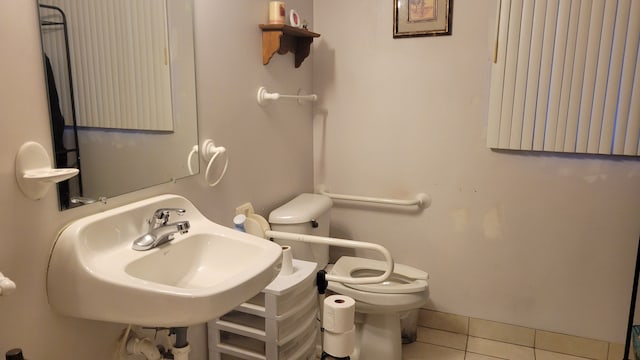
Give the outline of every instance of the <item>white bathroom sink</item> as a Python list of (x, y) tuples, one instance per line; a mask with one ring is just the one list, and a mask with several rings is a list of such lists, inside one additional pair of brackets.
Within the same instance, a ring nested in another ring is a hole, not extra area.
[[(86, 319), (150, 326), (172, 327), (199, 324), (223, 315), (259, 292), (277, 276), (281, 260), (281, 248), (272, 242), (216, 224), (207, 219), (185, 198), (174, 195), (162, 195), (76, 220), (61, 231), (51, 253), (47, 277), (47, 292), (50, 305), (60, 314)], [(148, 220), (158, 208), (182, 208), (187, 211), (182, 217), (172, 215), (171, 221), (189, 220), (190, 226), (189, 233), (176, 235), (174, 240), (150, 250), (138, 251), (132, 249), (133, 241), (148, 232)]]

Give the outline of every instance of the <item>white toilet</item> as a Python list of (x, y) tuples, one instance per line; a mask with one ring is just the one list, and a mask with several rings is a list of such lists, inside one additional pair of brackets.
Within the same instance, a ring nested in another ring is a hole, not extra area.
[[(383, 283), (363, 285), (352, 285), (333, 282), (329, 282), (329, 290), (353, 298), (356, 302), (356, 341), (355, 352), (351, 355), (351, 360), (401, 360), (401, 333), (400, 316), (406, 311), (420, 308), (427, 300), (428, 274), (418, 269), (405, 265), (395, 263), (394, 272), (390, 278)], [(319, 236), (329, 236), (331, 199), (323, 195), (313, 194), (302, 194), (271, 212), (269, 219), (272, 230), (281, 232), (300, 233)], [(384, 273), (385, 262), (363, 258), (343, 256), (334, 265), (328, 265), (329, 255), (329, 246), (304, 243), (292, 241), (283, 241), (276, 239), (279, 244), (292, 246), (293, 258), (317, 262), (317, 270), (326, 268), (329, 273), (342, 276), (361, 277), (377, 276)]]

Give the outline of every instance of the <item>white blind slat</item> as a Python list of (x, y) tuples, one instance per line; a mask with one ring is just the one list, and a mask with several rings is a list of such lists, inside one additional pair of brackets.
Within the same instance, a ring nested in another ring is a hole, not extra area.
[(582, 0), (580, 6), (580, 13), (577, 34), (574, 67), (567, 119), (567, 124), (563, 151), (568, 152), (572, 152), (576, 151), (576, 147), (578, 128), (578, 122), (582, 93), (585, 69), (589, 29), (591, 13), (591, 2)]
[(579, 119), (579, 123), (577, 137), (576, 152), (587, 152), (587, 148), (589, 136), (589, 132), (594, 95), (598, 55), (600, 40), (600, 36), (602, 29), (602, 21), (604, 14), (604, 1), (592, 2), (592, 8), (589, 31), (587, 52), (586, 57), (585, 74)]
[(555, 26), (555, 34), (549, 97), (549, 102), (546, 116), (544, 146), (544, 150), (551, 151), (555, 150), (557, 126), (558, 124), (560, 101), (562, 93), (562, 84), (565, 72), (565, 61), (567, 49), (569, 21), (572, 1), (563, 1), (559, 2), (559, 6), (557, 20)]
[[(509, 27), (509, 37), (507, 43), (507, 61), (505, 65), (505, 76), (503, 88), (503, 92), (507, 94), (515, 94), (516, 76), (517, 72), (519, 43), (522, 14), (523, 0), (512, 0), (511, 5)], [(511, 126), (514, 121), (513, 112), (513, 101), (502, 101), (501, 119), (511, 119), (511, 121), (505, 121), (501, 122), (499, 135), (500, 141), (499, 145), (502, 147), (508, 146), (510, 142)]]
[[(488, 127), (487, 138), (487, 143), (491, 146), (498, 147), (501, 118), (501, 113), (503, 97), (504, 71), (504, 65), (507, 41), (499, 41), (496, 45), (496, 61), (491, 75), (492, 79), (491, 82), (489, 112), (489, 119), (490, 123)], [(499, 39), (506, 39), (508, 33), (508, 29), (511, 0), (502, 0), (500, 4), (499, 15), (500, 20), (498, 29)]]
[(571, 94), (573, 74), (575, 62), (570, 60), (575, 58), (578, 31), (579, 19), (581, 4), (581, 0), (572, 0), (567, 32), (566, 53), (565, 58), (568, 60), (564, 66), (562, 85), (560, 96), (555, 140), (554, 151), (563, 151), (564, 147), (567, 125), (567, 119)]
[(542, 61), (542, 54), (541, 50), (542, 46), (545, 23), (547, 0), (537, 0), (534, 5), (534, 12), (530, 54), (525, 101), (525, 105), (522, 134), (521, 149), (526, 150), (533, 150), (534, 129), (537, 103), (537, 93), (539, 85), (541, 63)]
[(556, 25), (559, 4), (559, 0), (549, 0), (547, 4), (547, 8), (542, 49), (542, 60), (540, 74), (540, 80), (538, 89), (536, 114), (534, 128), (533, 150), (544, 150), (544, 139), (547, 116), (547, 112), (549, 101), (549, 95), (551, 80), (551, 72), (553, 61), (554, 42), (556, 35)]
[(604, 154), (612, 154), (617, 107), (619, 99), (619, 92), (620, 88), (626, 36), (628, 27), (630, 4), (630, 0), (618, 0), (618, 4), (614, 30), (614, 35), (611, 54), (609, 71), (606, 89), (606, 93), (603, 118), (603, 125), (600, 142), (599, 153)]
[(634, 82), (631, 97), (631, 107), (629, 113), (629, 123), (627, 129), (627, 135), (625, 141), (625, 155), (640, 155), (640, 92), (640, 42), (638, 42), (636, 53), (637, 54), (635, 67)]
[[(640, 40), (640, 16), (634, 16), (630, 15), (627, 33), (627, 37), (625, 41), (625, 48), (621, 81), (619, 101), (617, 107), (617, 113), (615, 134), (614, 141), (614, 154), (636, 155), (627, 153), (625, 146), (628, 136), (627, 128), (630, 122), (630, 112), (632, 92), (634, 80), (634, 71), (637, 67), (638, 51), (638, 47), (633, 44), (638, 44)], [(629, 14), (640, 14), (640, 1), (632, 1)]]
[(591, 113), (587, 153), (599, 153), (600, 145), (604, 122), (604, 106), (611, 58), (617, 1), (604, 1), (605, 5), (604, 19), (600, 39), (600, 44), (594, 94), (593, 105)]
[[(529, 69), (529, 61), (524, 62), (518, 62), (514, 95), (512, 122), (509, 146), (512, 149), (521, 149), (522, 145), (522, 135), (524, 123), (524, 116), (527, 80)], [(525, 0), (522, 6), (521, 24), (519, 44), (518, 59), (528, 59), (530, 56), (532, 31), (533, 29), (533, 14), (534, 0)]]

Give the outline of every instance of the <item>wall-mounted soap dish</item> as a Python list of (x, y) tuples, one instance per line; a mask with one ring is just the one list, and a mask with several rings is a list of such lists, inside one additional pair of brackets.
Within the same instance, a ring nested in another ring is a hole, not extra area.
[(78, 174), (80, 170), (73, 168), (52, 168), (51, 160), (43, 146), (36, 142), (29, 141), (23, 144), (20, 148), (16, 157), (15, 165), (17, 182), (20, 188), (27, 197), (33, 200), (37, 200), (42, 198), (53, 184), (66, 180)]

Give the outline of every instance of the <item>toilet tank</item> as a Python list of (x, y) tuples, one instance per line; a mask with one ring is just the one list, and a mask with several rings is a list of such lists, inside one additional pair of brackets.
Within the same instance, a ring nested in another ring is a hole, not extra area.
[[(332, 201), (327, 196), (316, 194), (303, 193), (281, 206), (272, 211), (269, 216), (269, 222), (273, 231), (296, 233), (325, 237), (329, 236), (330, 218), (330, 210), (332, 206)], [(329, 256), (329, 245), (302, 243), (304, 242), (274, 239), (278, 244), (291, 246), (293, 254), (293, 258), (303, 260), (317, 262), (317, 269), (322, 269), (328, 264)]]

